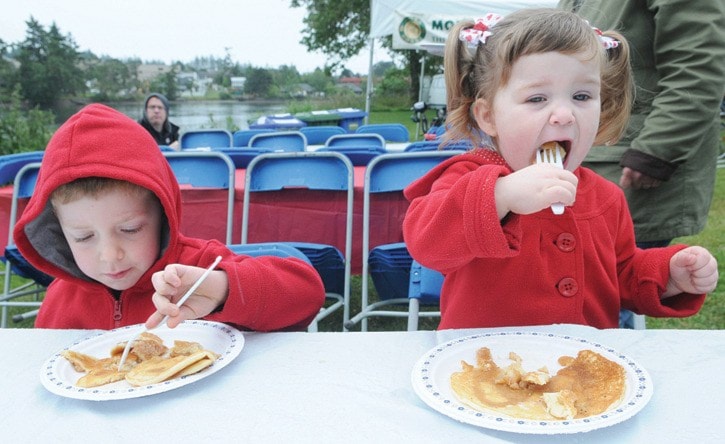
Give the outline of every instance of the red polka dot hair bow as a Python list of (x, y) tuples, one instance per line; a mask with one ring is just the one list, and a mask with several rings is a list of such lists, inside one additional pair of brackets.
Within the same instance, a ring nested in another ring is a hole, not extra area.
[(479, 44), (484, 44), (489, 36), (492, 35), (491, 28), (503, 18), (500, 14), (488, 13), (482, 18), (476, 19), (475, 23), (473, 27), (464, 29), (460, 31), (459, 39), (467, 43), (469, 47), (474, 48)]
[(620, 42), (611, 37), (605, 36), (603, 35), (602, 31), (595, 27), (591, 27), (595, 32), (599, 38), (603, 46), (606, 50), (618, 47)]

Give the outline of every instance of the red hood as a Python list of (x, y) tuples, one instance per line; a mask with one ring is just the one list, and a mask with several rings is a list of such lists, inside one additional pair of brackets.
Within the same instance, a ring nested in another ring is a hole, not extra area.
[(172, 171), (153, 138), (136, 122), (118, 111), (100, 104), (94, 104), (85, 107), (66, 121), (54, 134), (46, 149), (34, 194), (14, 229), (14, 239), (20, 251), (33, 265), (49, 274), (60, 277), (84, 277), (73, 261), (57, 220), (50, 207), (49, 198), (53, 190), (61, 185), (83, 177), (105, 177), (129, 181), (152, 191), (158, 198), (168, 219), (167, 234), (163, 236), (162, 251), (172, 250), (178, 239), (178, 229), (181, 212), (180, 190)]

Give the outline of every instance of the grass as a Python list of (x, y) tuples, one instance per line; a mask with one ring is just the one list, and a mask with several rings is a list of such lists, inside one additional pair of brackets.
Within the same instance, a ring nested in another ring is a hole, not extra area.
[[(725, 276), (725, 167), (717, 170), (716, 187), (707, 225), (703, 231), (697, 235), (676, 239), (675, 242), (702, 246), (708, 249), (718, 260), (720, 276)], [(698, 314), (688, 318), (647, 318), (647, 328), (654, 329), (725, 329), (725, 285), (721, 279), (713, 293), (708, 296), (704, 305)], [(404, 123), (408, 128), (413, 139), (415, 134), (415, 123), (410, 120), (410, 111), (393, 111), (389, 112), (373, 112), (368, 123)], [(373, 331), (406, 330), (407, 322), (406, 318), (369, 318), (368, 330)], [(360, 311), (361, 276), (353, 276), (351, 291), (351, 316)], [(342, 312), (339, 310), (319, 324), (319, 331), (340, 331), (342, 323)], [(420, 330), (431, 330), (436, 328), (438, 323), (437, 319), (421, 318), (419, 325)], [(16, 324), (9, 320), (9, 326), (23, 328), (32, 327), (32, 319)], [(370, 281), (369, 287), (372, 291), (371, 300), (375, 301), (377, 296), (374, 291), (374, 287)], [(11, 315), (26, 310), (21, 308), (10, 308)], [(358, 324), (352, 331), (360, 331), (360, 325)], [(14, 285), (20, 284), (19, 280), (13, 281)]]

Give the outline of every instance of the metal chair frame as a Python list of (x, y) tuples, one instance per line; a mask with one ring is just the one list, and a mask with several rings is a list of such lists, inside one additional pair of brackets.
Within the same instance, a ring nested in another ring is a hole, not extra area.
[[(353, 201), (354, 197), (353, 166), (344, 155), (332, 152), (288, 152), (260, 154), (249, 163), (246, 171), (243, 208), (241, 244), (248, 243), (250, 212), (250, 194), (265, 191), (281, 191), (286, 188), (300, 188), (312, 190), (340, 191), (346, 193), (345, 238), (345, 249), (342, 259), (344, 263), (343, 294), (327, 292), (326, 297), (334, 301), (332, 305), (323, 308), (317, 316), (315, 321), (320, 321), (339, 308), (343, 308), (343, 328), (349, 318), (350, 302), (350, 287), (352, 243)], [(311, 247), (316, 245), (330, 249), (331, 245), (309, 244), (296, 240), (274, 239), (297, 245)], [(288, 166), (292, 169), (283, 172), (279, 171)]]
[[(2, 316), (0, 320), (0, 327), (5, 328), (7, 324), (8, 308), (13, 306), (28, 307), (33, 307), (37, 309), (16, 316), (13, 320), (17, 321), (35, 316), (41, 303), (38, 299), (45, 290), (45, 286), (38, 282), (32, 275), (37, 274), (49, 282), (53, 279), (28, 264), (27, 266), (34, 271), (25, 275), (14, 272), (12, 263), (8, 260), (5, 265), (4, 283), (3, 294), (0, 298), (0, 306), (2, 306)], [(34, 191), (40, 166), (39, 161), (24, 165), (15, 176), (9, 221), (8, 243), (6, 249), (6, 258), (9, 249), (16, 249), (13, 238), (13, 230), (18, 217), (19, 200), (31, 197)], [(31, 280), (13, 289), (11, 281), (14, 274)], [(17, 298), (29, 295), (36, 295), (36, 301), (12, 301)]]
[(236, 168), (230, 157), (219, 151), (183, 151), (179, 152), (163, 152), (179, 184), (188, 184), (194, 187), (203, 187), (227, 189), (227, 211), (225, 235), (226, 244), (232, 244), (235, 183)]
[[(369, 304), (369, 290), (370, 230), (371, 195), (376, 193), (391, 192), (402, 192), (412, 182), (423, 175), (437, 164), (448, 158), (462, 151), (450, 151), (435, 151), (390, 153), (379, 156), (372, 160), (366, 169), (363, 199), (363, 223), (361, 293), (361, 311), (347, 322), (346, 326), (348, 330), (360, 321), (362, 331), (367, 331), (369, 317), (377, 316), (382, 317), (409, 317), (409, 327), (412, 326), (410, 319), (411, 314), (410, 297), (403, 298), (383, 299)], [(402, 311), (382, 310), (385, 306), (409, 304), (409, 311)], [(420, 312), (416, 317), (439, 316), (437, 312)]]

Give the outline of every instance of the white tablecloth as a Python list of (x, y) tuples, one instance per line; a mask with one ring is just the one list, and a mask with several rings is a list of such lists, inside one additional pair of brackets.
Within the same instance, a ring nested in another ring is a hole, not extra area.
[(654, 396), (639, 414), (623, 423), (585, 433), (552, 436), (519, 434), (485, 429), (458, 422), (431, 409), (417, 397), (411, 386), (411, 370), (418, 358), (435, 345), (482, 330), (455, 330), (432, 332), (327, 333), (245, 333), (246, 344), (240, 356), (221, 371), (195, 383), (161, 394), (128, 400), (95, 402), (65, 398), (48, 392), (40, 383), (39, 373), (42, 363), (57, 351), (89, 335), (88, 331), (70, 330), (0, 329), (1, 400), (0, 433), (3, 442), (306, 442), (434, 442), (445, 443), (496, 442), (566, 443), (570, 442), (643, 443), (725, 442), (725, 385), (722, 380), (725, 370), (725, 331), (644, 330), (600, 330), (571, 324), (517, 329), (570, 334), (613, 347), (649, 370), (654, 386)]

